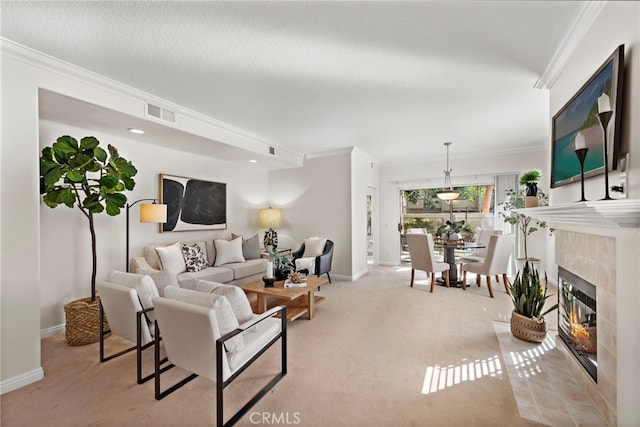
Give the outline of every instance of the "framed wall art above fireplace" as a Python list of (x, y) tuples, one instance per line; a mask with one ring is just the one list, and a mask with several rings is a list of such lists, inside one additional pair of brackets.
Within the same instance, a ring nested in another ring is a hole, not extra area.
[(167, 222), (161, 225), (160, 232), (177, 231), (186, 231), (220, 229), (226, 229), (226, 184), (172, 175), (159, 174), (160, 202), (167, 205)]
[(609, 170), (615, 170), (621, 153), (621, 133), (624, 57), (624, 45), (620, 45), (614, 51), (578, 91), (558, 112), (552, 119), (552, 141), (551, 188), (580, 181), (580, 164), (575, 153), (577, 137), (588, 149), (584, 164), (584, 174), (586, 179), (604, 173), (604, 153), (603, 132), (598, 117), (598, 99), (603, 93), (609, 97), (613, 117), (608, 126), (608, 146)]

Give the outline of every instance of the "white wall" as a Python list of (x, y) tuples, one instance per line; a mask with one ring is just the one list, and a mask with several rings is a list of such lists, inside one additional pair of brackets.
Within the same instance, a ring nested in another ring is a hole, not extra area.
[[(629, 197), (635, 199), (640, 198), (640, 83), (640, 2), (607, 2), (603, 10), (571, 57), (550, 91), (551, 116), (561, 108), (597, 69), (619, 44), (625, 44), (625, 64), (622, 144), (630, 149)], [(640, 302), (640, 289), (637, 285), (640, 272), (640, 258), (638, 230), (608, 230), (616, 235), (616, 299), (618, 350), (616, 363), (617, 369), (617, 425), (624, 426), (640, 425), (640, 408), (637, 403), (640, 398), (640, 380), (638, 374), (640, 363), (640, 318), (637, 313)], [(579, 198), (580, 188), (577, 183), (551, 190), (551, 204), (569, 203)], [(604, 197), (604, 175), (586, 180), (585, 185), (585, 197), (591, 201)], [(610, 184), (615, 183), (616, 171), (610, 174)]]
[[(138, 170), (135, 189), (126, 193), (130, 203), (143, 198), (159, 198), (159, 175), (161, 173), (227, 183), (227, 230), (249, 237), (257, 232), (257, 210), (266, 203), (267, 185), (267, 172), (249, 164), (245, 167), (234, 165), (218, 160), (143, 143), (130, 139), (123, 139), (48, 121), (40, 121), (40, 148), (51, 145), (59, 136), (67, 134), (79, 139), (85, 136), (96, 136), (101, 142), (101, 146), (112, 145), (118, 148), (120, 155), (131, 161)], [(63, 304), (72, 300), (90, 296), (91, 251), (88, 221), (77, 208), (71, 209), (61, 205), (52, 210), (42, 202), (40, 206), (41, 272), (43, 278), (41, 286), (41, 328), (45, 329), (64, 323)], [(124, 211), (114, 218), (104, 214), (95, 216), (98, 254), (98, 279), (103, 278), (113, 269), (125, 271), (125, 233), (126, 215)], [(212, 239), (213, 231), (160, 232), (157, 224), (139, 224), (139, 203), (130, 210), (130, 256), (142, 256), (143, 247), (149, 244)]]
[(2, 126), (0, 148), (1, 217), (2, 221), (0, 281), (1, 286), (0, 329), (0, 378), (3, 392), (12, 388), (14, 383), (29, 383), (42, 378), (43, 372), (40, 363), (40, 319), (39, 220), (38, 194), (39, 184), (38, 148), (37, 89), (33, 81), (41, 74), (39, 70), (22, 66), (17, 61), (3, 56), (1, 67)]
[(351, 162), (349, 153), (306, 159), (304, 167), (269, 172), (269, 201), (273, 207), (283, 208), (284, 223), (282, 228), (278, 229), (279, 247), (297, 249), (307, 237), (320, 236), (332, 239), (335, 243), (331, 275), (352, 277), (353, 271), (351, 263), (352, 256), (351, 217)]
[[(640, 151), (639, 147), (640, 131), (638, 120), (640, 109), (640, 56), (637, 51), (640, 37), (638, 2), (609, 2), (590, 31), (571, 57), (550, 91), (550, 109), (552, 117), (572, 97), (616, 48), (621, 44), (625, 44), (625, 65), (622, 132), (622, 145), (630, 150), (630, 179), (629, 198), (640, 198), (640, 182), (638, 176), (640, 169)], [(555, 204), (571, 202), (580, 198), (580, 183), (574, 183), (551, 190), (551, 202)], [(590, 200), (598, 200), (604, 196), (604, 174), (585, 180), (585, 199)], [(617, 182), (617, 171), (612, 171), (609, 176), (610, 186)]]
[[(1, 217), (2, 222), (1, 247), (0, 360), (0, 392), (4, 393), (41, 379), (44, 373), (40, 365), (40, 329), (60, 324), (62, 303), (77, 297), (89, 296), (90, 264), (65, 271), (53, 261), (73, 259), (78, 265), (88, 251), (89, 236), (85, 220), (79, 213), (61, 206), (53, 210), (40, 206), (38, 161), (40, 152), (38, 104), (38, 89), (42, 88), (144, 119), (144, 101), (125, 94), (117, 83), (17, 48), (2, 41), (2, 136), (0, 149)], [(101, 139), (112, 143), (140, 169), (135, 190), (131, 194), (131, 200), (156, 196), (158, 189), (157, 174), (161, 172), (228, 182), (229, 230), (240, 233), (255, 232), (257, 209), (263, 206), (268, 184), (266, 172), (257, 173), (243, 167), (233, 166), (208, 158), (188, 155), (127, 140), (117, 140), (96, 134)], [(124, 268), (124, 217), (110, 218), (98, 218), (98, 238), (101, 275), (110, 268)], [(178, 239), (171, 233), (157, 234), (150, 224), (132, 224), (132, 254), (136, 254), (148, 239), (169, 242)], [(207, 133), (237, 139), (241, 137), (224, 130), (216, 131), (213, 125), (194, 124), (192, 120), (185, 120), (186, 126), (197, 127), (197, 134)], [(49, 145), (62, 129), (43, 121), (42, 146)], [(55, 218), (55, 226), (40, 227), (41, 213), (46, 226)], [(200, 237), (196, 232), (184, 232), (190, 239)], [(42, 253), (47, 259), (41, 262), (41, 235), (43, 239)], [(137, 215), (137, 205), (132, 216)], [(67, 227), (58, 227), (66, 222)]]
[[(381, 167), (380, 172), (380, 264), (397, 265), (400, 260), (400, 238), (397, 226), (401, 219), (400, 190), (417, 186), (426, 187), (442, 187), (444, 180), (443, 170), (445, 165), (445, 160), (432, 161), (427, 158), (423, 163), (388, 167)], [(485, 183), (488, 177), (505, 174), (520, 174), (531, 169), (541, 169), (543, 173), (543, 178), (539, 186), (543, 191), (548, 192), (548, 167), (550, 155), (548, 150), (485, 156), (471, 157), (450, 156), (450, 167), (453, 171), (452, 176), (453, 186), (468, 185), (473, 185), (479, 182)], [(528, 237), (528, 244), (534, 252), (543, 251), (548, 233), (538, 232)]]

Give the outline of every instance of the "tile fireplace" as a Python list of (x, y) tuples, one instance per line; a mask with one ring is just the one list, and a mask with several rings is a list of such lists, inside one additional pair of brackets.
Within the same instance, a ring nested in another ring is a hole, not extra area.
[[(594, 360), (597, 366), (597, 382), (576, 359), (563, 339), (557, 338), (557, 347), (567, 361), (567, 367), (579, 380), (595, 406), (604, 417), (608, 426), (640, 426), (640, 333), (640, 318), (638, 314), (640, 263), (640, 199), (623, 199), (623, 200), (579, 202), (517, 210), (522, 213), (544, 221), (555, 230), (554, 236), (555, 243), (547, 259), (559, 269), (563, 268), (596, 286), (597, 317), (590, 316), (589, 299), (582, 307), (580, 326), (588, 328), (595, 322), (597, 340)], [(594, 355), (581, 350), (589, 356)]]

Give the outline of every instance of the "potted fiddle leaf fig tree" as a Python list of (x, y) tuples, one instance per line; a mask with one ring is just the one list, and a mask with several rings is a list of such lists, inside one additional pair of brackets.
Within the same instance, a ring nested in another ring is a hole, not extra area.
[(111, 145), (107, 145), (107, 152), (99, 146), (100, 142), (94, 136), (83, 137), (79, 142), (71, 136), (65, 135), (58, 138), (51, 146), (43, 148), (40, 160), (41, 193), (45, 204), (51, 208), (63, 205), (72, 208), (77, 207), (87, 219), (91, 238), (92, 257), (91, 298), (85, 298), (65, 304), (66, 329), (65, 334), (68, 345), (83, 345), (98, 341), (100, 329), (99, 320), (99, 299), (96, 295), (96, 278), (97, 262), (96, 239), (94, 216), (105, 212), (112, 217), (118, 215), (126, 204), (127, 198), (124, 192), (132, 190), (135, 185), (134, 177), (138, 171), (131, 162), (120, 156), (117, 149)]

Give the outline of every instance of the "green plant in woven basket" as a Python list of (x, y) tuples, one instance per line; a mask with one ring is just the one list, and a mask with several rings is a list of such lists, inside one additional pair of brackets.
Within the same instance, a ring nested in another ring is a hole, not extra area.
[(108, 145), (107, 151), (100, 147), (98, 139), (91, 136), (82, 138), (79, 143), (74, 137), (66, 135), (58, 138), (51, 147), (45, 147), (40, 158), (41, 193), (45, 204), (53, 209), (61, 204), (71, 208), (78, 207), (88, 221), (91, 236), (92, 254), (91, 300), (96, 300), (96, 268), (97, 260), (94, 215), (104, 212), (111, 216), (118, 215), (127, 202), (127, 198), (123, 193), (134, 188), (135, 184), (133, 177), (138, 172), (132, 163), (119, 155), (115, 147)]
[(510, 296), (514, 306), (514, 310), (516, 313), (529, 318), (542, 319), (543, 316), (557, 308), (559, 304), (555, 304), (551, 307), (543, 312), (544, 305), (549, 295), (547, 295), (547, 279), (545, 273), (545, 284), (543, 285), (540, 279), (539, 274), (534, 265), (526, 260), (521, 271), (518, 271), (513, 282), (509, 284)]

